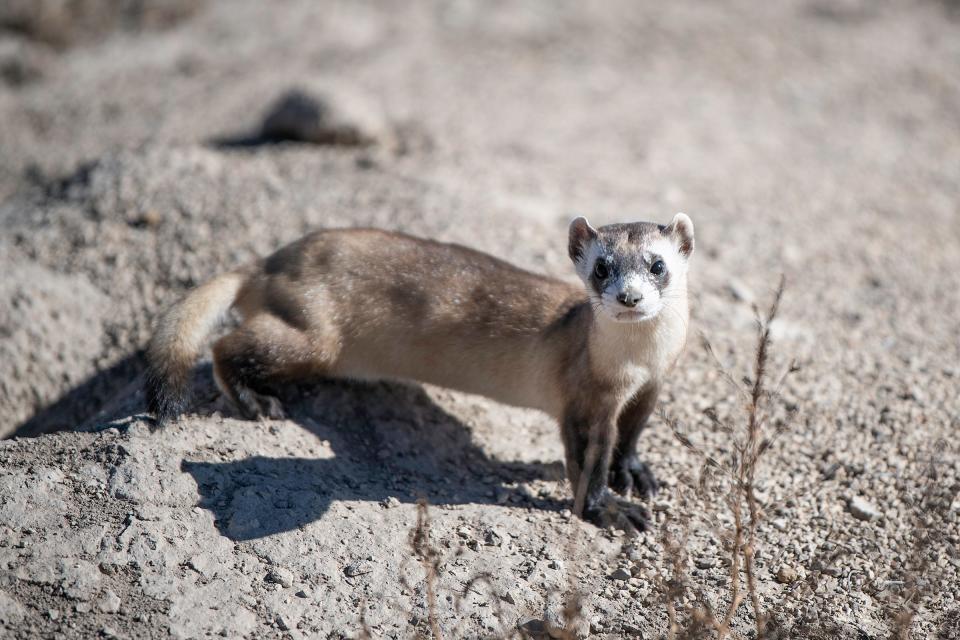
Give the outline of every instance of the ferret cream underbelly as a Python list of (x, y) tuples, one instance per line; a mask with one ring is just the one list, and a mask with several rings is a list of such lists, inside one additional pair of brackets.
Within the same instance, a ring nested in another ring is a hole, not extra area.
[(405, 340), (392, 337), (375, 340), (346, 341), (332, 371), (334, 375), (362, 379), (391, 379), (425, 383), (488, 397), (504, 404), (540, 410), (557, 417), (563, 408), (560, 390), (556, 388), (555, 366), (549, 358), (549, 353), (537, 352), (503, 339), (491, 339), (486, 345), (452, 339), (440, 340), (432, 338), (429, 345), (421, 344), (422, 340), (408, 336)]

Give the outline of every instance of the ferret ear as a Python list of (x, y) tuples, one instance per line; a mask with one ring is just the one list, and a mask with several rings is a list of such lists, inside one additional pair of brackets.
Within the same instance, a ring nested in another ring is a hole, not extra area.
[(694, 249), (694, 227), (691, 219), (685, 213), (677, 213), (669, 225), (663, 232), (670, 237), (677, 246), (679, 251), (685, 258), (689, 258)]
[(598, 234), (596, 230), (589, 224), (585, 217), (580, 216), (574, 219), (571, 223), (569, 229), (569, 242), (568, 249), (570, 257), (574, 262), (579, 262), (585, 256), (590, 243), (597, 238)]

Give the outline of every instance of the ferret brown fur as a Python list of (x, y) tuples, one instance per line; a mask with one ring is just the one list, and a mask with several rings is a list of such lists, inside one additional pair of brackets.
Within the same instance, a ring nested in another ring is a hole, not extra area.
[(160, 423), (185, 409), (191, 372), (209, 334), (232, 307), (243, 323), (213, 345), (214, 375), (219, 387), (246, 417), (282, 417), (280, 402), (269, 392), (280, 382), (319, 377), (414, 380), (483, 395), (507, 404), (538, 409), (554, 417), (560, 425), (576, 513), (598, 524), (641, 529), (647, 519), (641, 506), (611, 494), (609, 486), (624, 494), (654, 492), (657, 482), (635, 453), (637, 436), (653, 410), (660, 383), (684, 347), (688, 318), (686, 287), (687, 262), (693, 250), (693, 227), (688, 217), (679, 213), (669, 225), (634, 223), (593, 228), (581, 217), (571, 224), (567, 248), (582, 283), (574, 284), (529, 272), (469, 248), (372, 229), (317, 231), (244, 268), (221, 275), (194, 290), (161, 317), (148, 349), (148, 405)]

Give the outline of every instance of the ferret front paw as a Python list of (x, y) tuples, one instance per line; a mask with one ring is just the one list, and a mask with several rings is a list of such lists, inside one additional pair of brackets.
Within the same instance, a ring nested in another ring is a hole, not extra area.
[(588, 498), (583, 514), (583, 518), (599, 527), (621, 529), (630, 533), (640, 532), (646, 530), (650, 519), (647, 510), (642, 506), (625, 499), (617, 497), (607, 488), (602, 493), (592, 500)]
[(614, 460), (611, 465), (609, 483), (610, 487), (616, 492), (627, 497), (634, 495), (640, 498), (645, 499), (654, 496), (658, 491), (659, 485), (653, 473), (647, 464), (641, 461), (636, 454), (629, 454)]

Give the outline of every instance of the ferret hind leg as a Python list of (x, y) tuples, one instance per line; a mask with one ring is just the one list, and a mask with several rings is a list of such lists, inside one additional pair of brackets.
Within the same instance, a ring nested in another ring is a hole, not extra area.
[(277, 419), (284, 417), (282, 405), (274, 393), (277, 384), (322, 374), (330, 359), (325, 349), (315, 343), (307, 333), (288, 324), (278, 317), (268, 313), (262, 313), (250, 318), (234, 331), (220, 339), (213, 347), (214, 361), (214, 377), (219, 388), (235, 405), (244, 417), (251, 419), (266, 417)]

